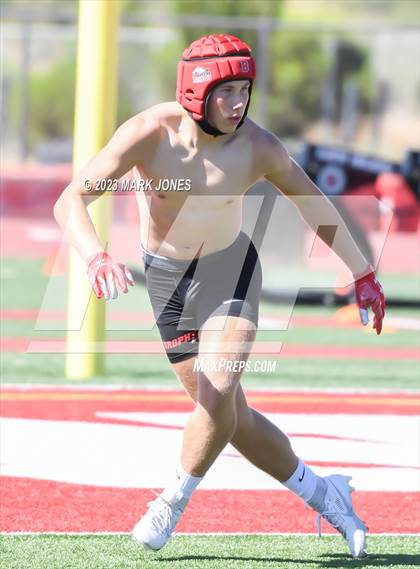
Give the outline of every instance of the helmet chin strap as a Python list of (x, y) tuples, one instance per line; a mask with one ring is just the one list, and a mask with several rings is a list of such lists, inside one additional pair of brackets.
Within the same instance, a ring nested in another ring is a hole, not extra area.
[(210, 124), (206, 119), (201, 119), (203, 120), (197, 120), (195, 121), (202, 130), (207, 134), (211, 135), (215, 137), (222, 135), (228, 134), (221, 131), (215, 127)]

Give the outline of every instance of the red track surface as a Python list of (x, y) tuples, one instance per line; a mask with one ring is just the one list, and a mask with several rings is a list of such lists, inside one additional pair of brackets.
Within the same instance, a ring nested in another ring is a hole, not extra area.
[[(108, 531), (129, 532), (153, 496), (151, 489), (118, 488), (102, 487), (7, 476), (1, 478), (1, 530), (8, 532), (104, 532)], [(315, 514), (304, 509), (301, 501), (289, 492), (265, 490), (198, 490), (178, 528), (179, 532), (313, 532)], [(22, 387), (6, 387), (2, 392), (2, 416), (7, 417), (67, 421), (114, 422), (113, 419), (100, 418), (94, 414), (99, 405), (102, 411), (188, 411), (193, 407), (187, 396), (179, 391), (110, 390), (50, 387), (28, 388)], [(294, 413), (356, 413), (413, 415), (419, 413), (418, 400), (414, 395), (372, 393), (364, 394), (249, 391), (247, 395), (250, 403), (263, 412)], [(355, 492), (354, 500), (361, 517), (367, 520), (372, 533), (416, 533), (420, 531), (420, 519), (418, 515), (418, 494), (411, 492), (365, 492)]]
[[(155, 498), (150, 489), (126, 489), (106, 488), (18, 478), (4, 477), (1, 481), (2, 496), (1, 523), (2, 532), (129, 532), (147, 507), (147, 502)], [(303, 532), (313, 533), (315, 529), (315, 513), (305, 509), (302, 501), (290, 493), (281, 491), (253, 491), (197, 490), (177, 529), (180, 532), (220, 532), (224, 533), (243, 532)], [(416, 533), (420, 531), (420, 521), (416, 511), (416, 493), (386, 492), (357, 492), (354, 496), (354, 502), (362, 518), (367, 520), (372, 533)], [(328, 524), (324, 524), (323, 531), (333, 533)]]
[[(45, 258), (50, 253), (54, 253), (55, 249), (64, 241), (56, 223), (52, 219), (52, 208), (48, 213), (49, 218), (31, 219), (27, 217), (2, 217), (2, 230), (9, 239), (3, 239), (1, 244), (3, 256), (27, 258)], [(370, 232), (370, 241), (375, 251), (377, 257), (381, 259), (381, 271), (419, 273), (418, 248), (418, 232), (393, 232), (389, 234), (382, 250), (383, 237), (382, 232)], [(139, 263), (139, 255), (138, 226), (133, 219), (133, 223), (112, 223), (110, 244), (113, 255), (131, 263)], [(45, 236), (41, 239), (35, 235), (40, 232), (45, 232)], [(27, 209), (28, 213), (34, 209), (34, 203)], [(137, 213), (133, 210), (135, 218)], [(401, 251), (405, 252), (402, 256)], [(120, 200), (116, 200), (117, 204)]]
[[(9, 387), (1, 389), (1, 416), (6, 417), (14, 417), (35, 419), (112, 422), (112, 419), (98, 418), (95, 414), (99, 404), (102, 412), (116, 411), (133, 412), (138, 411), (161, 412), (187, 412), (193, 410), (193, 404), (185, 392), (177, 390), (169, 391), (149, 390), (145, 391), (130, 389), (106, 391), (99, 387), (87, 390), (74, 388), (68, 389), (53, 386), (46, 388), (29, 388)], [(384, 393), (347, 393), (252, 391), (246, 390), (248, 403), (262, 412), (317, 414), (374, 414), (417, 415), (420, 411), (419, 398), (412, 394)]]

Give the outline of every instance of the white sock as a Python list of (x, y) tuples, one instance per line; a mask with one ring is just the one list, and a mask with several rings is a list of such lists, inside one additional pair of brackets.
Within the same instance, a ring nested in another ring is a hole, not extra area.
[(169, 485), (164, 490), (161, 495), (164, 499), (170, 500), (176, 496), (176, 495), (183, 498), (189, 499), (194, 491), (202, 480), (204, 478), (193, 476), (184, 471), (182, 467), (179, 465), (175, 472), (175, 476)]
[(319, 480), (324, 481), (311, 470), (303, 461), (299, 459), (298, 465), (293, 475), (286, 481), (282, 484), (306, 502), (310, 501), (314, 496), (317, 487), (317, 483)]

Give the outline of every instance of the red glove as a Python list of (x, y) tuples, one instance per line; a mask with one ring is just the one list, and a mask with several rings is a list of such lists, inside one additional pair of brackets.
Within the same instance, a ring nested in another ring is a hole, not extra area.
[(378, 335), (381, 333), (383, 320), (385, 312), (385, 300), (381, 284), (377, 280), (373, 268), (372, 268), (371, 272), (359, 278), (356, 275), (355, 286), (355, 295), (357, 306), (358, 304), (361, 320), (363, 325), (367, 325), (369, 321), (368, 312), (368, 307), (371, 307), (374, 314), (374, 322), (373, 326)]
[(127, 284), (134, 286), (134, 280), (129, 270), (125, 265), (115, 263), (111, 257), (105, 252), (101, 252), (91, 256), (87, 260), (87, 272), (90, 283), (98, 299), (103, 298), (106, 300), (117, 298), (118, 294), (116, 282), (124, 293), (128, 293), (128, 288)]

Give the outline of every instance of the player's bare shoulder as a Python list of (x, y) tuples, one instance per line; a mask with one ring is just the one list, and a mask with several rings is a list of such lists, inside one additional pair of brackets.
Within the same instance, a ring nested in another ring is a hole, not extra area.
[(175, 128), (182, 119), (185, 112), (179, 104), (175, 102), (165, 102), (153, 106), (135, 115), (122, 124), (116, 132), (120, 134), (120, 138), (124, 138), (133, 142), (147, 141), (150, 146), (155, 146), (159, 143), (168, 127)]
[(281, 169), (287, 165), (289, 161), (289, 155), (286, 149), (279, 139), (275, 134), (259, 125), (250, 119), (246, 119), (248, 135), (252, 141), (253, 147), (254, 164), (260, 176), (263, 177), (277, 170)]
[(161, 135), (163, 134), (163, 131), (169, 129), (177, 131), (182, 120), (186, 113), (184, 109), (175, 101), (165, 102), (153, 106), (147, 111), (159, 126)]
[(117, 157), (123, 157), (129, 162), (137, 164), (150, 158), (159, 143), (161, 127), (152, 108), (150, 108), (133, 116), (120, 125), (105, 148), (107, 154)]

